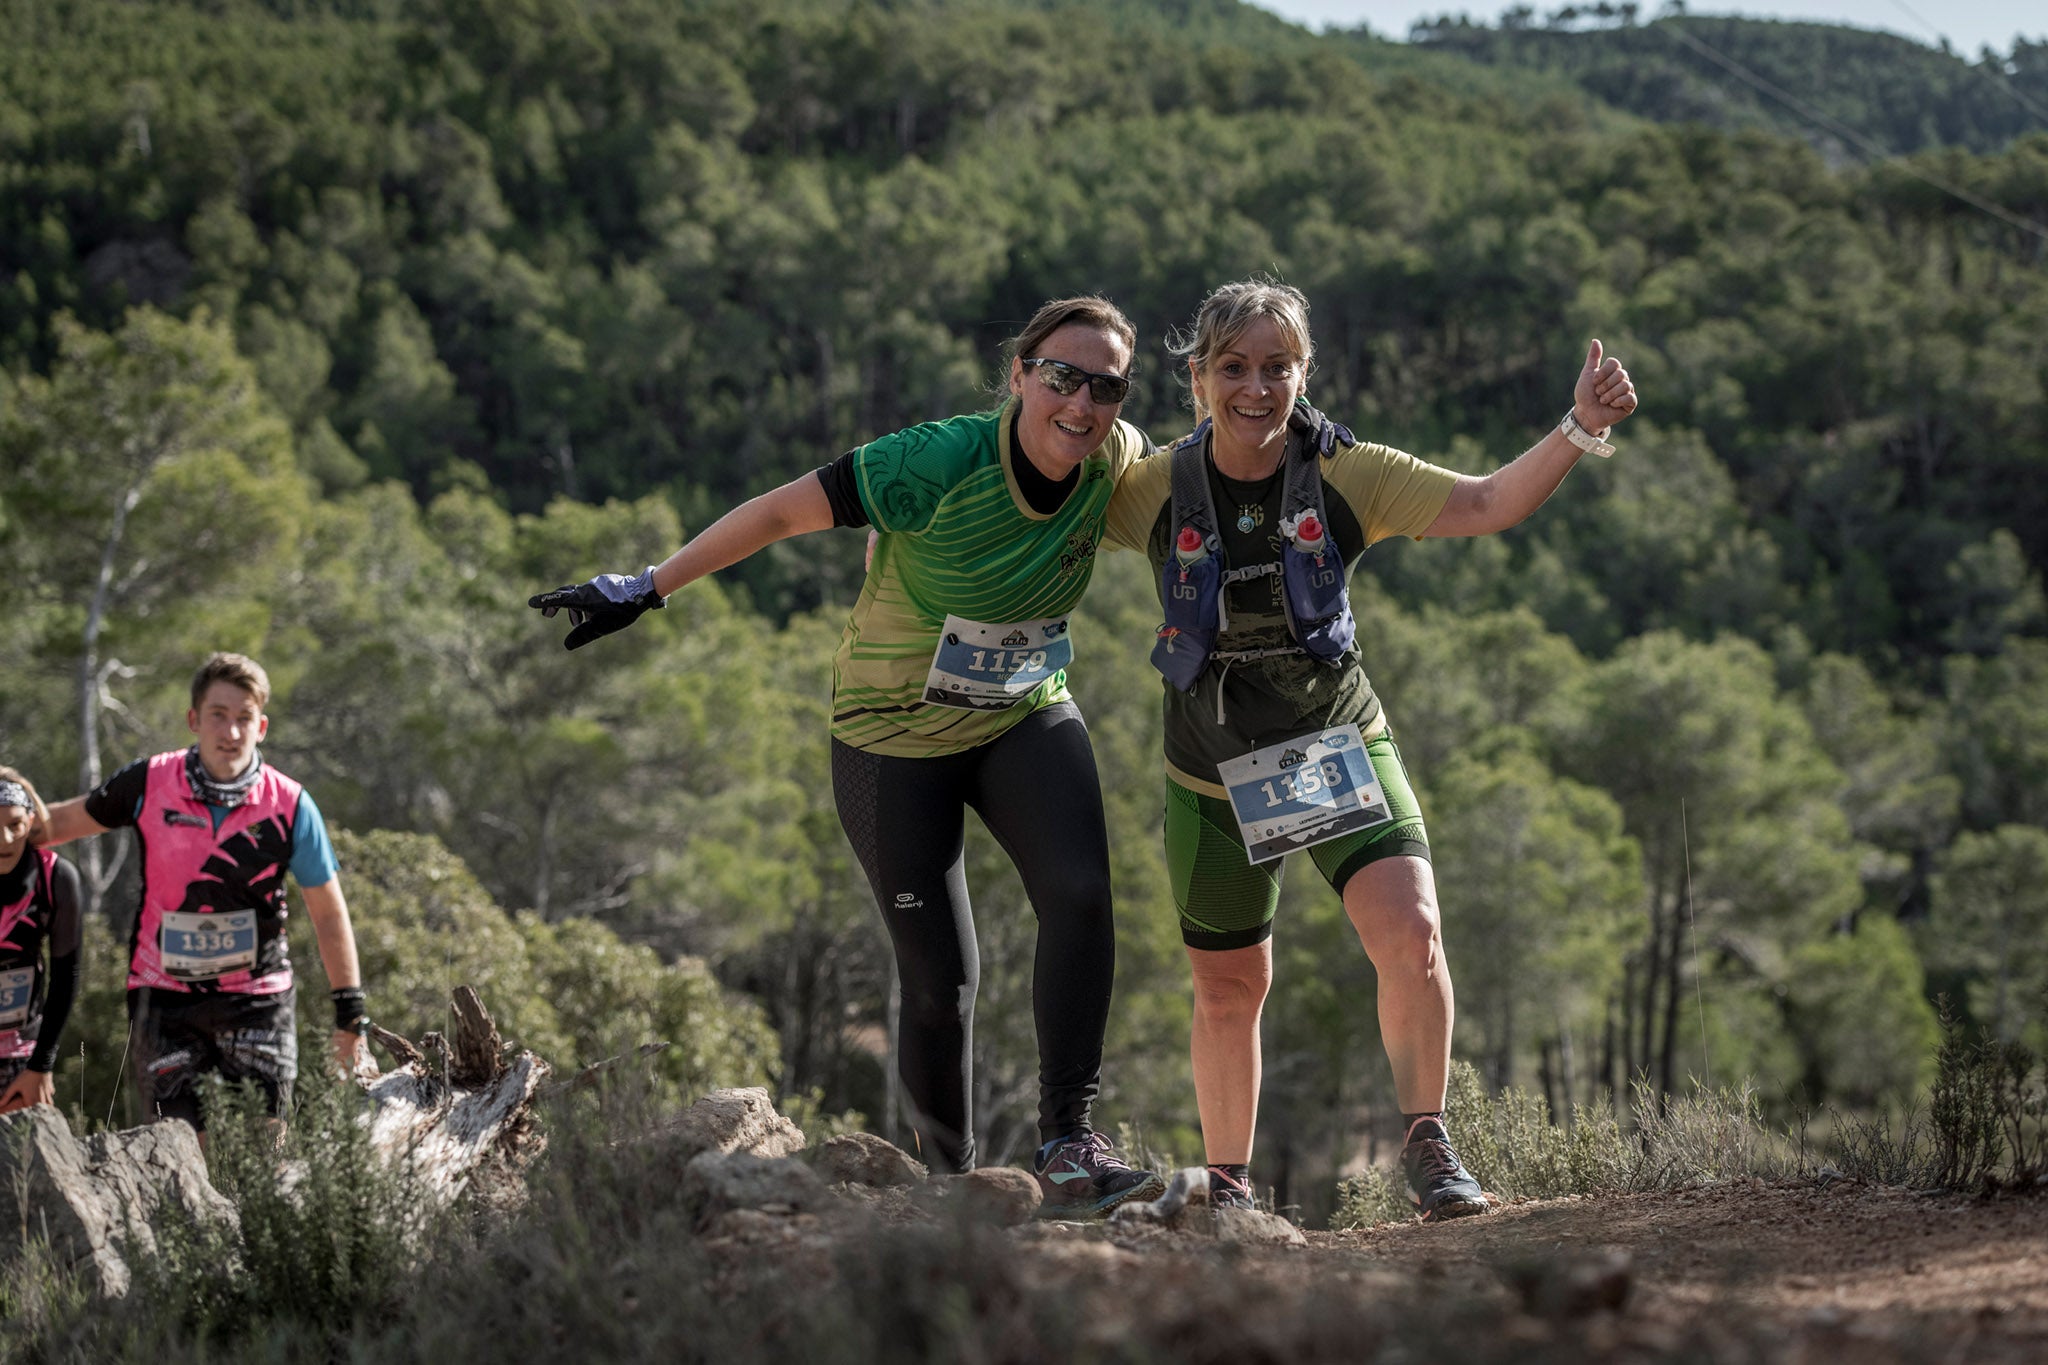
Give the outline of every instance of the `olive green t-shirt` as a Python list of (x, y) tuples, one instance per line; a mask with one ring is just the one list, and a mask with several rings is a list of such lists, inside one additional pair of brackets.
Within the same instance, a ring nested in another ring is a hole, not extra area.
[(864, 585), (835, 656), (832, 735), (846, 744), (881, 754), (916, 757), (954, 753), (988, 742), (1037, 709), (1068, 699), (1064, 670), (1054, 673), (1011, 705), (974, 710), (926, 700), (926, 683), (948, 614), (979, 623), (1006, 624), (1063, 617), (1077, 604), (1092, 575), (1094, 559), (1117, 478), (1148, 449), (1143, 433), (1119, 419), (1102, 446), (1083, 460), (1073, 489), (1053, 513), (1036, 513), (1020, 491), (1007, 453), (1014, 439), (1015, 401), (999, 410), (924, 424), (871, 441), (853, 454), (859, 498), (879, 536)]
[[(1369, 682), (1362, 653), (1371, 643), (1358, 640), (1335, 665), (1298, 653), (1228, 664), (1211, 660), (1187, 694), (1162, 681), (1165, 703), (1165, 754), (1168, 774), (1188, 789), (1220, 797), (1226, 794), (1217, 770), (1218, 763), (1313, 730), (1354, 722), (1368, 735), (1382, 728), (1380, 703)], [(1330, 533), (1348, 569), (1356, 569), (1365, 548), (1392, 535), (1420, 537), (1440, 513), (1459, 475), (1382, 444), (1362, 443), (1339, 448), (1321, 462)], [(1228, 568), (1280, 561), (1284, 468), (1256, 483), (1240, 483), (1217, 472), (1207, 441), (1202, 451)], [(1110, 508), (1105, 547), (1143, 549), (1156, 569), (1172, 554), (1171, 451), (1161, 451), (1139, 462), (1122, 481)], [(1223, 590), (1228, 627), (1217, 637), (1217, 651), (1247, 651), (1292, 646), (1279, 574), (1232, 583)], [(1289, 459), (1300, 437), (1289, 433)]]

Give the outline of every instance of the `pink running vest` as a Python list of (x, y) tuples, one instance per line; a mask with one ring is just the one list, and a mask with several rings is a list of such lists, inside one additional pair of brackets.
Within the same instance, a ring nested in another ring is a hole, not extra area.
[(21, 899), (0, 908), (0, 1060), (12, 1061), (32, 1055), (41, 1023), (43, 947), (55, 909), (51, 891), (57, 857), (48, 849), (27, 849), (25, 856), (37, 861)]
[(128, 989), (264, 995), (287, 991), (294, 982), (287, 954), (285, 879), (293, 849), (293, 830), (302, 786), (268, 766), (263, 768), (242, 804), (229, 811), (215, 831), (210, 809), (194, 796), (185, 774), (185, 750), (155, 755), (149, 762), (144, 800), (136, 824), (143, 846), (143, 894), (132, 943)]

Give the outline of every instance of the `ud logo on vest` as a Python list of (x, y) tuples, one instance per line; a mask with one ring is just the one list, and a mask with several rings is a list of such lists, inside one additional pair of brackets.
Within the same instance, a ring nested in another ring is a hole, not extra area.
[(166, 810), (163, 813), (164, 824), (203, 829), (211, 829), (210, 822), (204, 818), (176, 811)]

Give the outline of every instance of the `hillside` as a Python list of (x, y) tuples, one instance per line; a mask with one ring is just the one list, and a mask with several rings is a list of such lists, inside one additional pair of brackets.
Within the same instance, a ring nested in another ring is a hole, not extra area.
[(1595, 21), (1593, 7), (1567, 7), (1540, 27), (1527, 12), (1507, 15), (1499, 28), (1451, 17), (1416, 26), (1409, 39), (1416, 46), (1504, 71), (1528, 71), (1560, 76), (1618, 110), (1663, 123), (1694, 122), (1729, 131), (1759, 128), (1812, 143), (1833, 161), (1869, 159), (1871, 144), (1895, 155), (1945, 147), (1994, 152), (2029, 134), (2048, 131), (2048, 41), (2018, 42), (2010, 54), (1985, 52), (1974, 59), (1888, 33), (1820, 24), (1734, 18), (1666, 17), (1641, 25)]

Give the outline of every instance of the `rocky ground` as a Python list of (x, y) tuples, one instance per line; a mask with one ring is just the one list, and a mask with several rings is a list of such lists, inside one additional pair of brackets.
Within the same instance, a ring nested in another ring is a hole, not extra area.
[[(1984, 1198), (1923, 1194), (1845, 1182), (1737, 1183), (1670, 1193), (1521, 1202), (1447, 1225), (1391, 1224), (1361, 1232), (1298, 1234), (1279, 1220), (1213, 1213), (1197, 1199), (1162, 1216), (1083, 1225), (1026, 1218), (1031, 1193), (1021, 1172), (982, 1172), (961, 1181), (862, 1186), (853, 1169), (811, 1153), (825, 1184), (810, 1207), (706, 1208), (705, 1237), (719, 1248), (731, 1291), (787, 1278), (916, 1300), (956, 1289), (985, 1321), (977, 1340), (1018, 1361), (1070, 1354), (1185, 1361), (1286, 1362), (1356, 1359), (1674, 1361), (2035, 1361), (2048, 1359), (2048, 1200), (2034, 1195)], [(895, 1227), (898, 1240), (869, 1243), (855, 1229), (876, 1223)]]
[[(1361, 1232), (1304, 1232), (1273, 1216), (1210, 1209), (1199, 1171), (1180, 1174), (1164, 1199), (1095, 1223), (1040, 1219), (1035, 1180), (1012, 1168), (935, 1181), (906, 1154), (864, 1133), (812, 1143), (759, 1091), (718, 1091), (632, 1137), (556, 1156), (556, 1174), (620, 1163), (586, 1191), (504, 1204), (502, 1231), (451, 1264), (385, 1336), (358, 1340), (362, 1359), (416, 1359), (408, 1334), (431, 1328), (463, 1346), (516, 1338), (526, 1365), (559, 1359), (664, 1357), (689, 1340), (702, 1359), (843, 1362), (1165, 1362), (1294, 1365), (1353, 1360), (1455, 1362), (1966, 1362), (2048, 1360), (2048, 1196), (1924, 1194), (1845, 1181), (1737, 1182), (1666, 1193), (1518, 1202), (1449, 1225), (1389, 1224)], [(3, 1170), (59, 1256), (95, 1269), (103, 1294), (127, 1288), (105, 1209), (182, 1208), (188, 1216), (223, 1217), (188, 1134), (182, 1156), (157, 1151), (169, 1128), (75, 1140), (52, 1111), (0, 1118), (15, 1165)], [(478, 1304), (477, 1313), (447, 1317), (444, 1300)], [(470, 1337), (480, 1313), (504, 1331)]]

